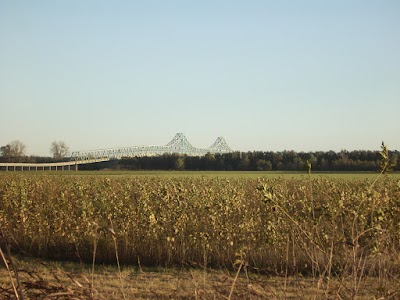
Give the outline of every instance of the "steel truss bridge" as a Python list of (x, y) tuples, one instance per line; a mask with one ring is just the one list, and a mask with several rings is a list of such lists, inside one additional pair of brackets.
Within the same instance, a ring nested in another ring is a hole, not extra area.
[(107, 149), (83, 151), (76, 151), (71, 153), (71, 161), (101, 160), (103, 161), (115, 159), (120, 159), (124, 157), (133, 157), (156, 156), (167, 154), (178, 154), (192, 156), (203, 156), (208, 153), (215, 154), (232, 152), (231, 148), (227, 144), (223, 137), (218, 137), (214, 143), (208, 148), (197, 148), (191, 145), (184, 135), (183, 133), (177, 133), (173, 139), (166, 145), (162, 146), (137, 146)]

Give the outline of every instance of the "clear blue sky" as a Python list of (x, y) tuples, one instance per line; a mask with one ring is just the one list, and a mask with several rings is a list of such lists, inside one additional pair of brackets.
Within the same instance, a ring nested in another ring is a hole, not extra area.
[(149, 144), (164, 145), (178, 132), (183, 132), (195, 147), (209, 147), (218, 136), (223, 136), (234, 150), (292, 150), (296, 151), (378, 149), (382, 140), (392, 149), (400, 149), (400, 1), (377, 0), (299, 1), (167, 1), (114, 1), (84, 0), (12, 1), (0, 0), (0, 146), (17, 139), (26, 143), (28, 155), (49, 155), (51, 141), (64, 140), (73, 151)]

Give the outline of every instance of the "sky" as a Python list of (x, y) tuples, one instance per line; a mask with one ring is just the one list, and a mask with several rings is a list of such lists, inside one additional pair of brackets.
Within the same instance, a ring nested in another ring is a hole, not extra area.
[(194, 147), (209, 147), (218, 136), (223, 136), (232, 149), (242, 151), (302, 151), (379, 150), (382, 140), (392, 149), (400, 150), (400, 0), (343, 0), (331, 1), (311, 0), (249, 1), (219, 0), (185, 1), (171, 0), (147, 1), (60, 0), (14, 1), (0, 0), (0, 146), (17, 139), (25, 143), (27, 155), (50, 156), (50, 146), (53, 141), (64, 141), (72, 151), (143, 145), (165, 145), (179, 132), (183, 133)]

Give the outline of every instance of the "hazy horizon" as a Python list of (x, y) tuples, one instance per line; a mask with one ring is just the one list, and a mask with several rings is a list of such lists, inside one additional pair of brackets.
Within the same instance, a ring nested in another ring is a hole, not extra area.
[(396, 1), (282, 1), (142, 1), (4, 1), (0, 1), (0, 147), (18, 138), (26, 145), (28, 155), (50, 156), (50, 144), (54, 141), (64, 140), (72, 151), (143, 145), (165, 145), (179, 132), (183, 133), (194, 147), (207, 148), (221, 135), (234, 151), (302, 151), (379, 150), (382, 140), (393, 150), (400, 150), (399, 128), (400, 94), (400, 17), (400, 2)]

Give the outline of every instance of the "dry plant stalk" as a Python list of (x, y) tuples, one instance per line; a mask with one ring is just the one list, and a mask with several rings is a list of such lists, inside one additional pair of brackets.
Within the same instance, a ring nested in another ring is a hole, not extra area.
[[(23, 296), (22, 286), (19, 278), (18, 271), (12, 259), (10, 251), (10, 245), (3, 231), (1, 224), (0, 225), (0, 255), (6, 267), (15, 296), (17, 300), (24, 300), (24, 294)], [(6, 254), (2, 251), (2, 246), (3, 244), (6, 250)], [(15, 285), (13, 277), (12, 272), (14, 273), (15, 281), (17, 282), (17, 286)], [(12, 269), (11, 271), (10, 266), (10, 264)]]
[[(98, 262), (118, 263), (119, 281), (123, 283), (120, 264), (137, 262), (139, 269), (143, 266), (225, 268), (231, 268), (237, 252), (246, 247), (249, 259), (249, 270), (285, 275), (289, 287), (289, 277), (298, 274), (311, 277), (329, 295), (328, 289), (336, 288), (340, 297), (347, 298), (360, 293), (368, 277), (378, 274), (383, 286), (391, 279), (399, 277), (400, 232), (398, 226), (400, 218), (400, 183), (390, 178), (384, 181), (333, 179), (321, 176), (311, 176), (311, 168), (308, 176), (294, 178), (228, 179), (214, 178), (120, 177), (106, 178), (98, 176), (81, 177), (56, 175), (52, 176), (7, 174), (0, 180), (0, 215), (3, 219), (3, 229), (13, 237), (13, 244), (35, 255), (75, 260), (78, 244), (80, 260), (91, 264), (91, 285), (92, 297), (100, 296), (94, 292), (95, 266)], [(383, 166), (388, 166), (389, 154), (386, 146), (382, 156), (386, 162)], [(338, 287), (328, 280), (333, 277), (343, 283)], [(234, 283), (231, 297), (237, 294), (238, 283)], [(121, 284), (122, 296), (130, 292)], [(261, 186), (261, 193), (256, 190)]]
[(240, 263), (239, 267), (236, 273), (236, 275), (232, 284), (228, 298), (228, 300), (230, 300), (232, 296), (235, 285), (240, 273), (241, 269), (242, 268), (244, 263), (242, 259), (242, 261)]
[(118, 269), (118, 273), (121, 287), (120, 288), (123, 298), (124, 299), (126, 299), (124, 291), (124, 287), (122, 278), (122, 274), (119, 261), (118, 251), (116, 235), (114, 229), (113, 223), (111, 219), (109, 219), (110, 225), (110, 226), (108, 229), (111, 234), (112, 237), (114, 242), (115, 252), (116, 260)]

